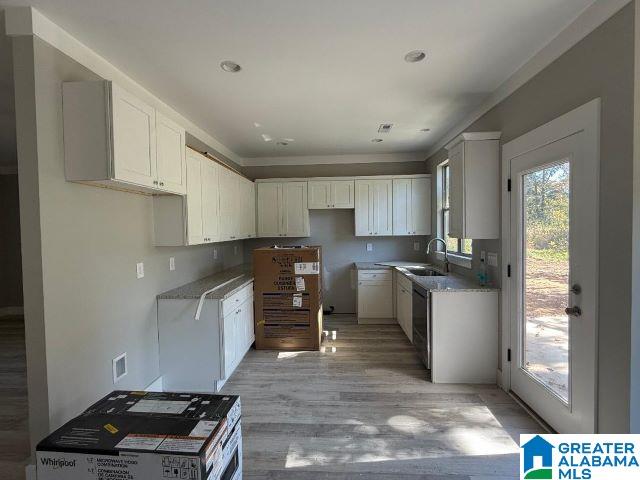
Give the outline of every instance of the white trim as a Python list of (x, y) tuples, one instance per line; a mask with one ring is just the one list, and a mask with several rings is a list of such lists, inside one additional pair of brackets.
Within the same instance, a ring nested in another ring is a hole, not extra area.
[(530, 80), (625, 6), (632, 0), (597, 0), (580, 14), (580, 15), (545, 46), (519, 68), (474, 110), (445, 134), (427, 151), (427, 158), (431, 157), (486, 113)]
[[(113, 383), (115, 384), (118, 382), (128, 374), (128, 368), (127, 353), (125, 352), (112, 359), (112, 363)], [(124, 360), (124, 372), (120, 375), (117, 374), (117, 365), (120, 360)]]
[(24, 308), (21, 306), (10, 306), (6, 307), (0, 307), (0, 318), (4, 317), (15, 316), (24, 315)]
[[(502, 282), (501, 297), (502, 342), (502, 388), (506, 391), (511, 390), (511, 363), (507, 361), (508, 350), (511, 346), (512, 331), (511, 302), (512, 286), (515, 276), (507, 277), (508, 265), (512, 263), (511, 254), (511, 196), (506, 187), (510, 174), (510, 164), (511, 160), (541, 147), (548, 145), (582, 131), (586, 134), (585, 141), (589, 143), (585, 150), (596, 157), (600, 162), (600, 129), (601, 98), (597, 98), (505, 144), (502, 149), (502, 214), (501, 225)], [(595, 374), (594, 389), (594, 420), (595, 432), (598, 433), (598, 343), (599, 318), (596, 318), (594, 349)], [(595, 252), (599, 251), (599, 217), (596, 209), (595, 228)], [(596, 291), (599, 292), (599, 263), (596, 257), (595, 273)], [(597, 294), (594, 300), (595, 312), (599, 312)], [(599, 192), (595, 190), (596, 203), (599, 204)], [(595, 182), (599, 184), (598, 177)]]
[(501, 138), (502, 132), (498, 131), (491, 132), (465, 132), (461, 134), (455, 138), (449, 143), (445, 147), (446, 150), (450, 150), (458, 144), (464, 141), (471, 141), (494, 140), (498, 140)]
[(409, 174), (405, 175), (384, 175), (362, 176), (340, 177), (297, 177), (275, 178), (266, 178), (256, 179), (254, 183), (273, 183), (294, 182), (317, 181), (342, 181), (387, 179), (401, 179), (424, 178), (431, 178), (431, 174)]
[(0, 165), (0, 175), (17, 175), (18, 173), (17, 165)]
[(414, 152), (410, 153), (365, 154), (324, 155), (295, 156), (273, 157), (266, 157), (244, 158), (244, 166), (308, 165), (350, 164), (371, 163), (391, 163), (414, 162), (426, 161), (427, 155), (423, 152)]
[(156, 108), (169, 118), (182, 126), (190, 133), (222, 155), (242, 166), (244, 165), (244, 159), (178, 112), (165, 103), (144, 87), (97, 53), (54, 23), (33, 7), (10, 7), (5, 10), (5, 28), (7, 36), (37, 36), (54, 47), (102, 77), (112, 81)]
[(147, 386), (144, 390), (148, 392), (163, 392), (163, 378), (164, 377), (160, 376), (159, 377)]
[[(472, 267), (472, 256), (462, 255), (455, 253), (448, 252), (447, 257), (450, 263), (464, 268), (471, 269)], [(440, 251), (436, 251), (435, 254), (437, 259), (444, 262), (444, 252)]]

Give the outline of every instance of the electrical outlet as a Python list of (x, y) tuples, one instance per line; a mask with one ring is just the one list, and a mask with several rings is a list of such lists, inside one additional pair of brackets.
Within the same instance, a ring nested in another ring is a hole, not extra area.
[(415, 251), (419, 251), (420, 249), (420, 242), (414, 242), (413, 246), (414, 250)]
[(480, 260), (482, 261), (486, 261), (486, 251), (482, 250), (480, 254)]
[(487, 262), (489, 266), (497, 267), (498, 265), (498, 257), (497, 253), (489, 252), (487, 258)]
[(238, 246), (236, 245), (234, 245), (234, 255), (237, 255), (238, 253)]
[(141, 262), (136, 264), (136, 271), (137, 279), (140, 279), (144, 277), (144, 264)]
[(175, 271), (175, 257), (170, 257), (169, 260), (169, 270), (171, 271)]
[(213, 256), (214, 260), (217, 260), (218, 258), (218, 250), (219, 249), (215, 248), (213, 250)]
[(373, 244), (371, 243), (367, 243), (366, 246), (366, 250), (369, 252), (373, 251)]

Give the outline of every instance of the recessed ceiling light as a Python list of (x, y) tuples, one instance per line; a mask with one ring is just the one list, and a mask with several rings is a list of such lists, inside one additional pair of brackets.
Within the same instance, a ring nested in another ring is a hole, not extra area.
[(234, 62), (229, 60), (227, 60), (220, 63), (220, 66), (224, 71), (232, 73), (236, 73), (240, 71), (241, 70), (241, 66)]
[(253, 125), (254, 123), (254, 127), (259, 128), (263, 127), (262, 126), (259, 122), (254, 122)]
[(415, 63), (423, 60), (426, 58), (426, 54), (424, 51), (420, 50), (413, 50), (415, 51), (411, 51), (404, 56), (404, 60), (407, 62), (411, 63)]
[(281, 141), (277, 142), (277, 145), (281, 146), (285, 146), (289, 145), (289, 143), (285, 141)]
[(419, 131), (424, 132), (430, 132), (431, 129), (429, 128), (423, 128)]
[(261, 134), (261, 136), (265, 142), (270, 142), (272, 141), (272, 137), (270, 135), (266, 134)]
[(379, 138), (375, 138), (371, 140), (371, 142), (376, 143), (384, 142), (383, 141), (383, 139)]
[(283, 138), (282, 141), (288, 143), (289, 143), (296, 141), (292, 138)]

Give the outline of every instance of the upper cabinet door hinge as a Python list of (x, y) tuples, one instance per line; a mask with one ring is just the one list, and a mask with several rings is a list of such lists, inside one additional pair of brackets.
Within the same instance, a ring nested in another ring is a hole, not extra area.
[(512, 188), (511, 180), (510, 177), (507, 181), (507, 191), (510, 192), (511, 192)]

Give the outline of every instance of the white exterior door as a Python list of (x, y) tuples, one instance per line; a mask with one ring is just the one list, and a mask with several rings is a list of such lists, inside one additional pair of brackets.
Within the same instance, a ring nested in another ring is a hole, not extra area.
[(191, 245), (203, 243), (204, 239), (202, 185), (202, 164), (200, 156), (196, 153), (189, 150), (186, 156), (186, 170), (187, 192), (186, 198), (187, 220), (187, 243)]
[(508, 260), (511, 267), (511, 277), (506, 279), (511, 333), (511, 389), (559, 433), (587, 433), (595, 431), (597, 288), (598, 148), (598, 127), (599, 101), (594, 101), (504, 146), (504, 168), (512, 184), (507, 207), (508, 223)]
[(186, 190), (185, 157), (185, 130), (177, 124), (156, 111), (156, 132), (157, 142), (156, 146), (157, 170), (157, 175), (160, 188), (168, 192), (179, 194), (184, 194)]
[(212, 161), (202, 158), (202, 200), (203, 232), (205, 243), (214, 242), (218, 241), (220, 232), (219, 229), (220, 212), (219, 193), (219, 173), (222, 168)]
[(113, 178), (143, 186), (155, 187), (157, 182), (156, 161), (156, 129), (155, 110), (124, 90), (112, 84), (113, 146)]
[(257, 183), (257, 202), (258, 236), (263, 237), (274, 237), (281, 236), (282, 228), (282, 183)]

